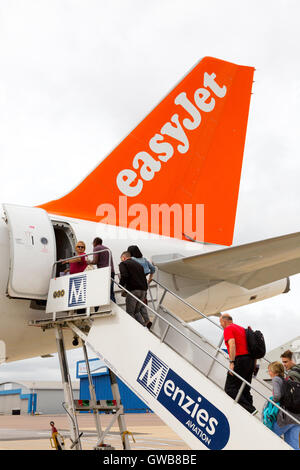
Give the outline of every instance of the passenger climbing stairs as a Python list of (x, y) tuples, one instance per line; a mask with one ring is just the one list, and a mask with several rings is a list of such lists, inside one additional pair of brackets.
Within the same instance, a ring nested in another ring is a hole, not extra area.
[[(201, 322), (208, 322), (215, 331), (214, 340), (209, 340), (174, 315), (166, 306), (165, 299), (171, 296), (185, 308), (197, 309), (154, 280), (153, 289), (159, 292), (156, 301), (151, 293), (152, 302), (148, 300), (148, 309), (153, 324), (150, 331), (125, 312), (124, 306), (110, 301), (110, 268), (103, 268), (78, 274), (51, 279), (45, 317), (31, 322), (31, 326), (55, 329), (65, 394), (73, 440), (78, 440), (77, 449), (81, 449), (76, 414), (80, 407), (78, 402), (74, 402), (64, 347), (63, 332), (65, 328), (71, 329), (75, 338), (81, 338), (89, 377), (91, 401), (89, 408), (94, 413), (98, 437), (98, 448), (104, 445), (105, 437), (113, 424), (117, 419), (124, 450), (131, 448), (116, 379), (116, 375), (192, 449), (277, 450), (292, 449), (261, 422), (260, 415), (264, 401), (271, 396), (270, 386), (258, 378), (253, 380), (251, 391), (258, 414), (254, 417), (238, 404), (239, 394), (235, 401), (224, 393), (224, 385), (229, 365), (227, 353), (222, 349), (223, 333), (218, 324), (203, 315)], [(87, 347), (109, 367), (114, 400), (107, 408), (113, 413), (113, 421), (104, 432), (101, 428), (99, 413), (105, 405), (97, 402), (88, 366)], [(125, 290), (127, 295), (132, 295), (116, 282), (116, 290)]]

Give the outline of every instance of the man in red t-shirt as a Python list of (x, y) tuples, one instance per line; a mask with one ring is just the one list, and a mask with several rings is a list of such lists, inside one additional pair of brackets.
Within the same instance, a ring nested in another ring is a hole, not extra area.
[[(251, 383), (253, 373), (255, 366), (255, 361), (249, 354), (246, 338), (246, 330), (242, 327), (234, 323), (232, 318), (229, 314), (225, 313), (220, 318), (220, 324), (224, 331), (224, 340), (228, 351), (230, 363), (230, 369), (250, 383)], [(235, 400), (243, 381), (229, 371), (227, 375), (225, 386), (225, 392)], [(239, 400), (239, 404), (251, 413), (256, 411), (253, 405), (253, 399), (250, 393), (250, 387), (246, 384)]]

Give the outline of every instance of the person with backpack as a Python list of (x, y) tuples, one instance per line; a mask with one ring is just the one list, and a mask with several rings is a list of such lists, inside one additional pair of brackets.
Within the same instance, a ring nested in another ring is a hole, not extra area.
[[(239, 375), (249, 383), (251, 383), (252, 378), (256, 363), (255, 359), (250, 355), (247, 343), (246, 333), (246, 329), (234, 323), (232, 317), (227, 313), (223, 313), (220, 318), (220, 324), (224, 331), (224, 340), (228, 351), (230, 363), (230, 369)], [(228, 371), (224, 391), (230, 396), (235, 399), (243, 382), (235, 375)], [(238, 403), (246, 409), (250, 413), (255, 414), (257, 411), (253, 404), (253, 398), (251, 394), (249, 385), (245, 385)]]
[(124, 287), (134, 295), (126, 294), (126, 312), (134, 318), (140, 323), (150, 329), (152, 324), (146, 311), (146, 316), (141, 313), (141, 309), (146, 298), (148, 285), (144, 270), (142, 266), (132, 258), (130, 253), (127, 251), (122, 253), (121, 258), (121, 263), (119, 264), (120, 276), (120, 285)]
[[(272, 431), (279, 436), (283, 436), (286, 443), (290, 445), (294, 450), (299, 450), (299, 440), (300, 426), (290, 417), (286, 415), (283, 411), (279, 410), (277, 414), (276, 420), (273, 425)], [(280, 362), (276, 361), (269, 364), (268, 369), (269, 374), (272, 380), (273, 396), (273, 401), (279, 403), (282, 408), (284, 405), (285, 386), (284, 371), (284, 367)], [(289, 414), (290, 414), (300, 422), (300, 413), (293, 413), (287, 410)]]
[(297, 382), (300, 382), (300, 364), (296, 364), (293, 360), (293, 354), (291, 350), (288, 350), (281, 354), (282, 363), (286, 371), (287, 376), (293, 380)]

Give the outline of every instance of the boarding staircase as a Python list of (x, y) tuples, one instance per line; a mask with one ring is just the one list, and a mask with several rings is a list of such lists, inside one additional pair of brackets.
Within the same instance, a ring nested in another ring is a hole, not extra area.
[[(117, 296), (117, 303), (110, 302), (110, 267), (85, 272), (80, 274), (51, 279), (45, 318), (29, 323), (44, 328), (55, 328), (66, 399), (71, 417), (70, 423), (73, 428), (73, 441), (78, 441), (79, 431), (75, 422), (76, 410), (73, 399), (63, 345), (63, 328), (70, 328), (76, 337), (81, 338), (85, 354), (88, 346), (106, 365), (110, 371), (115, 405), (109, 407), (115, 409), (125, 450), (130, 448), (129, 437), (115, 379), (116, 375), (192, 449), (277, 450), (292, 449), (261, 422), (260, 415), (264, 402), (272, 395), (269, 384), (259, 379), (259, 375), (253, 380), (251, 391), (258, 414), (254, 417), (238, 404), (241, 390), (248, 383), (243, 380), (240, 392), (234, 401), (224, 391), (224, 384), (229, 366), (228, 355), (222, 347), (223, 333), (219, 325), (210, 318), (203, 315), (196, 308), (156, 281), (152, 281), (154, 289), (158, 294), (155, 299), (151, 289), (147, 307), (152, 321), (150, 331), (125, 312), (122, 297)], [(168, 307), (170, 297), (184, 308), (190, 308), (196, 311), (216, 332), (214, 341), (208, 339), (173, 314)], [(97, 414), (97, 404), (90, 376), (89, 377), (93, 413)], [(105, 434), (96, 418), (99, 440), (102, 444)], [(115, 281), (116, 290), (132, 295)]]

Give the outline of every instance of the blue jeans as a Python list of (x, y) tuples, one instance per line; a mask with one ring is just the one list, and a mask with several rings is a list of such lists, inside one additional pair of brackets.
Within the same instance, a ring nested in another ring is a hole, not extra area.
[(277, 423), (275, 422), (273, 427), (273, 431), (276, 435), (281, 436), (283, 433), (285, 442), (291, 446), (294, 450), (299, 450), (299, 441), (300, 425), (294, 424), (289, 424), (282, 427), (279, 427)]

